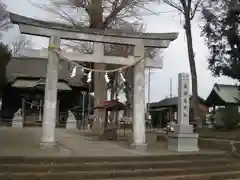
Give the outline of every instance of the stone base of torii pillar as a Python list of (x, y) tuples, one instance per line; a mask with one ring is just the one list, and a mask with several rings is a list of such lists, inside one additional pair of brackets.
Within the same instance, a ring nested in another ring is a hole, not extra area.
[(198, 144), (198, 139), (199, 135), (195, 133), (193, 133), (193, 126), (189, 124), (189, 110), (190, 106), (189, 99), (189, 75), (186, 73), (179, 73), (178, 78), (178, 113), (177, 124), (172, 126), (174, 130), (174, 132), (168, 136), (168, 148), (170, 151), (185, 152), (194, 152), (199, 151)]

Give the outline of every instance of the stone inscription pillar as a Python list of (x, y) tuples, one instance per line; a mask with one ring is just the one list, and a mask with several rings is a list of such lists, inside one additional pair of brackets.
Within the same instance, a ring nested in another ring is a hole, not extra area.
[[(44, 113), (43, 117), (42, 134), (41, 144), (45, 146), (46, 144), (46, 146), (51, 145), (49, 146), (55, 145), (55, 133), (56, 119), (57, 99), (57, 94), (58, 74), (59, 60), (55, 52), (49, 50), (48, 55), (47, 73), (46, 76), (45, 92), (44, 103)], [(53, 45), (57, 47), (55, 48), (60, 48), (60, 39), (61, 38), (53, 36), (55, 37), (50, 37), (49, 42), (50, 45)]]
[(186, 73), (179, 73), (178, 76), (178, 116), (177, 123), (180, 124), (189, 125), (189, 90), (189, 75)]
[[(133, 97), (133, 142), (132, 146), (137, 148), (141, 148), (145, 149), (146, 148), (145, 127), (145, 77), (144, 68), (145, 64), (144, 59), (135, 65), (134, 70), (134, 83), (133, 92), (134, 90)], [(139, 45), (135, 47), (134, 52), (135, 59), (137, 60), (141, 58), (144, 58), (144, 45), (140, 43)]]
[(193, 129), (192, 125), (189, 124), (189, 109), (190, 105), (189, 100), (189, 74), (185, 73), (179, 73), (178, 78), (178, 107), (177, 124), (173, 126), (174, 131), (171, 135), (170, 133), (168, 140), (169, 140), (168, 149), (172, 151), (185, 152), (191, 152), (198, 151), (198, 134), (193, 133)]

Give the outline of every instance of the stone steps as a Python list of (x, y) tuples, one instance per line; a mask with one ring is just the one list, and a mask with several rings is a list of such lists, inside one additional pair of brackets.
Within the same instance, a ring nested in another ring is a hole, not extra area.
[(0, 164), (0, 173), (5, 172), (47, 172), (51, 171), (52, 172), (75, 171), (98, 171), (119, 170), (117, 169), (125, 170), (129, 170), (150, 169), (173, 168), (186, 167), (184, 168), (192, 167), (196, 167), (200, 168), (205, 167), (207, 163), (209, 167), (210, 166), (217, 166), (220, 164), (225, 166), (232, 165), (239, 165), (240, 163), (238, 160), (232, 159), (228, 159), (224, 158), (226, 159), (218, 159), (209, 161), (203, 160), (190, 161), (190, 160), (163, 161), (152, 161), (132, 162), (104, 162), (82, 163), (73, 163), (51, 164)]
[(27, 156), (29, 157), (17, 156), (0, 156), (0, 164), (24, 164), (22, 163), (29, 164), (47, 164), (47, 163), (51, 164), (72, 163), (76, 163), (97, 162), (128, 162), (157, 161), (165, 161), (186, 160), (204, 160), (223, 158), (231, 158), (233, 157), (229, 154), (225, 153), (200, 153), (196, 154), (192, 153), (193, 154), (182, 154), (170, 155), (142, 156), (98, 156), (84, 157), (66, 156), (58, 157), (50, 156), (52, 157), (47, 156), (41, 157), (36, 157)]
[(18, 180), (26, 180), (30, 179), (45, 180), (65, 180), (69, 179), (73, 180), (84, 179), (105, 179), (120, 178), (143, 177), (147, 178), (150, 177), (173, 176), (182, 175), (186, 175), (203, 174), (214, 172), (228, 172), (239, 171), (238, 178), (240, 174), (239, 169), (240, 171), (240, 164), (238, 165), (221, 166), (215, 167), (206, 167), (198, 168), (200, 167), (188, 168), (163, 168), (159, 169), (129, 170), (118, 170), (112, 171), (114, 170), (104, 171), (76, 171), (58, 172), (54, 172), (48, 171), (50, 172), (36, 173), (31, 172), (25, 173), (17, 173), (13, 172), (7, 173), (0, 173), (0, 179), (3, 180), (7, 179)]
[(107, 180), (121, 180), (125, 179), (132, 180), (142, 179), (149, 180), (225, 180), (237, 178), (240, 178), (240, 160), (226, 154), (191, 154), (187, 155), (172, 155), (154, 156), (112, 157), (0, 157), (0, 180), (69, 180), (67, 179), (76, 180)]
[[(128, 178), (128, 180), (238, 180), (239, 179), (240, 171), (233, 171), (231, 172), (226, 172), (208, 173), (204, 173), (200, 174), (188, 175), (166, 176), (158, 177), (149, 177), (146, 179), (146, 177), (142, 178)], [(107, 179), (110, 180), (127, 180), (124, 178), (114, 178), (112, 179)], [(104, 179), (97, 179), (100, 180), (106, 180)]]

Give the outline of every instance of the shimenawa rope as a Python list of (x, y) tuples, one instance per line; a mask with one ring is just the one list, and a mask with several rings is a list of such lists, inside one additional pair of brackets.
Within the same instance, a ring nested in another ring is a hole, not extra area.
[(56, 47), (55, 45), (51, 44), (50, 44), (48, 48), (50, 50), (56, 53), (59, 58), (60, 59), (65, 60), (72, 63), (73, 64), (78, 67), (83, 69), (84, 70), (94, 72), (110, 73), (117, 72), (121, 72), (126, 69), (132, 66), (134, 66), (140, 62), (140, 61), (144, 60), (144, 57), (138, 57), (140, 58), (132, 63), (133, 64), (123, 66), (119, 68), (108, 70), (103, 70), (88, 68), (72, 61), (68, 59), (64, 56), (62, 55), (61, 50), (61, 49)]

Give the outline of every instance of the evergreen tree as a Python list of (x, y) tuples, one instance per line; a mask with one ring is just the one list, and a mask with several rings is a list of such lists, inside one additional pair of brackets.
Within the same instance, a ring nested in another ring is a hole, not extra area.
[(209, 69), (211, 70), (214, 76), (218, 76), (222, 75), (227, 76), (233, 79), (240, 81), (240, 48), (239, 29), (238, 29), (240, 9), (238, 6), (237, 0), (220, 0), (216, 1), (208, 0), (210, 2), (206, 2), (205, 6), (202, 10), (203, 20), (204, 18), (205, 23), (202, 29), (202, 32), (205, 37), (206, 41), (210, 54), (208, 60)]
[(10, 49), (9, 49), (7, 45), (5, 45), (2, 43), (0, 43), (0, 97), (1, 97), (3, 90), (7, 84), (6, 69), (8, 63), (11, 59), (12, 54)]

